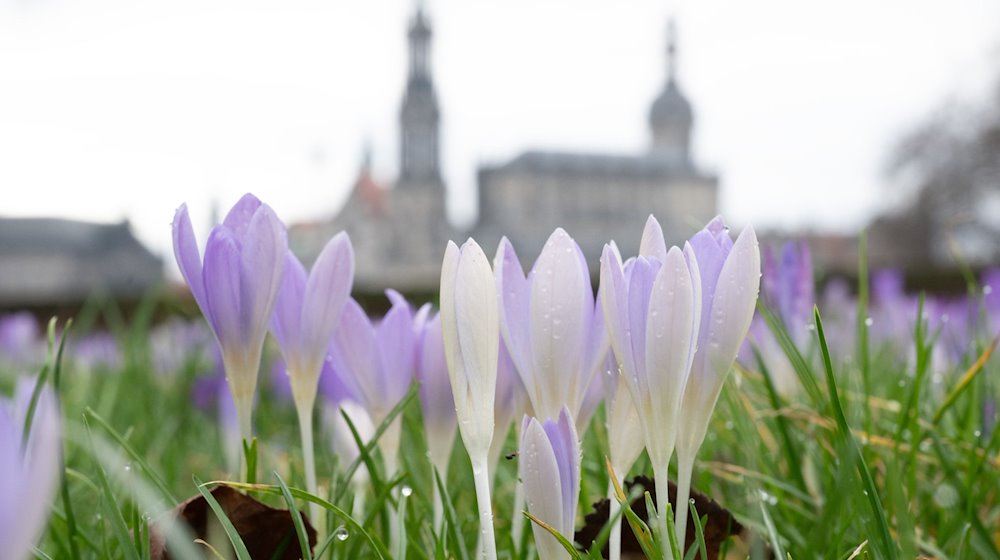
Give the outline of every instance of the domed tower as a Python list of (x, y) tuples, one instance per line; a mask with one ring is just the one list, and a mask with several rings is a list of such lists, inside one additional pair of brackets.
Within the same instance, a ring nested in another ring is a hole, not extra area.
[(409, 50), (409, 72), (404, 100), (400, 111), (401, 141), (400, 183), (427, 182), (440, 182), (439, 159), (439, 126), (440, 114), (430, 68), (430, 49), (431, 29), (422, 8), (418, 7), (408, 32)]
[(667, 43), (667, 78), (664, 88), (654, 102), (649, 115), (649, 122), (652, 134), (651, 152), (654, 156), (666, 159), (673, 165), (684, 166), (691, 166), (690, 145), (690, 137), (694, 118), (691, 104), (683, 94), (678, 86), (676, 76), (676, 25), (672, 19), (668, 24)]

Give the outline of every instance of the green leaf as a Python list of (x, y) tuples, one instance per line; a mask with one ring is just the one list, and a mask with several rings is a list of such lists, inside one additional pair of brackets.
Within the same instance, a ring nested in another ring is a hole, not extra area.
[(193, 479), (200, 494), (204, 497), (222, 526), (235, 550), (238, 560), (252, 560), (248, 550), (241, 537), (233, 524), (222, 509), (219, 503), (205, 485), (195, 476)]
[[(301, 551), (305, 555), (303, 560), (312, 560), (312, 552), (307, 532), (300, 513), (298, 509), (287, 485), (278, 473), (274, 470), (273, 474), (277, 481), (283, 497), (288, 507), (299, 542)], [(256, 437), (253, 441), (256, 442)]]

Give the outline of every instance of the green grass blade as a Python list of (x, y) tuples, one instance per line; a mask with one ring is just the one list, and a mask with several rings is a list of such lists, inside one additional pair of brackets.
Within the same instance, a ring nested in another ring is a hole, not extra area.
[(241, 537), (233, 524), (222, 509), (221, 506), (208, 489), (199, 481), (197, 477), (192, 478), (199, 492), (204, 498), (214, 513), (217, 518), (235, 550), (238, 560), (252, 560), (248, 550)]
[[(369, 532), (348, 513), (331, 502), (300, 489), (289, 487), (289, 491), (293, 497), (314, 503), (332, 512), (338, 517), (344, 519), (352, 528), (364, 536), (368, 541), (377, 557), (383, 560), (390, 558), (388, 551), (383, 543)], [(275, 485), (251, 484), (228, 481), (211, 481), (201, 484), (201, 486), (215, 485), (215, 484), (228, 486), (236, 489), (281, 496), (283, 491)]]
[(91, 408), (87, 407), (84, 412), (85, 416), (89, 419), (94, 421), (98, 425), (110, 436), (141, 469), (163, 496), (167, 500), (172, 504), (177, 504), (178, 500), (169, 489), (168, 485), (156, 472), (128, 442), (124, 437), (107, 422), (104, 418)]
[(445, 523), (451, 530), (451, 536), (455, 543), (460, 560), (469, 560), (469, 554), (458, 523), (456, 514), (450, 494), (439, 472), (435, 469), (434, 471), (435, 481), (441, 494), (444, 511), (444, 517)]
[[(140, 560), (130, 534), (123, 514), (118, 505), (118, 501), (114, 494), (103, 466), (99, 464), (97, 466), (98, 482), (102, 492), (101, 497), (101, 503), (110, 523), (115, 537), (119, 544), (120, 552), (126, 560)], [(96, 448), (92, 447), (96, 457), (97, 453)], [(87, 428), (89, 435), (89, 424)]]
[(855, 463), (865, 489), (865, 493), (873, 513), (877, 526), (877, 544), (876, 548), (880, 557), (893, 560), (897, 557), (898, 551), (891, 537), (885, 512), (869, 469), (847, 422), (839, 397), (830, 354), (818, 308), (814, 307), (814, 317), (825, 370), (830, 398), (830, 402), (838, 428), (839, 435)]
[(304, 556), (302, 560), (312, 560), (312, 552), (307, 532), (302, 517), (287, 485), (278, 473), (274, 470), (273, 474), (277, 481), (283, 497), (287, 505), (300, 545), (300, 550)]

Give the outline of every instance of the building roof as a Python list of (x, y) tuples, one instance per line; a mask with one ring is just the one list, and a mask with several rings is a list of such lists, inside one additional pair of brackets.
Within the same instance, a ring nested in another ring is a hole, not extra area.
[(103, 291), (111, 297), (137, 297), (163, 281), (163, 263), (135, 238), (127, 221), (114, 224), (104, 224), (53, 218), (0, 218), (0, 305), (38, 305), (79, 303), (96, 291)]
[(502, 170), (576, 177), (662, 177), (666, 176), (683, 177), (700, 176), (692, 165), (680, 165), (670, 160), (650, 154), (628, 155), (592, 154), (532, 150), (523, 153), (506, 163), (493, 168)]

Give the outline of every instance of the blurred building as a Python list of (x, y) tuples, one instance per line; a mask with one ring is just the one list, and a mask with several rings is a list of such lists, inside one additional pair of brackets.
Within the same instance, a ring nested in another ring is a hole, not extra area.
[(393, 188), (385, 188), (373, 180), (367, 157), (348, 200), (333, 220), (325, 223), (301, 224), (290, 228), (291, 248), (307, 263), (315, 259), (326, 240), (342, 228), (350, 234), (356, 253), (356, 285), (360, 291), (377, 291), (389, 286), (408, 291), (434, 291), (439, 283), (440, 265), (446, 241), (472, 235), (490, 252), (504, 234), (514, 243), (520, 257), (529, 265), (555, 227), (563, 227), (578, 241), (594, 268), (605, 243), (614, 239), (624, 254), (636, 254), (644, 220), (652, 213), (660, 220), (669, 243), (680, 243), (717, 213), (718, 177), (699, 168), (692, 157), (691, 140), (695, 114), (676, 77), (676, 51), (673, 25), (669, 26), (665, 84), (649, 110), (650, 145), (643, 153), (624, 155), (529, 150), (505, 163), (482, 167), (478, 175), (479, 205), (478, 221), (470, 232), (457, 232), (446, 221), (445, 186), (439, 170), (439, 109), (431, 75), (429, 54), (431, 31), (426, 15), (418, 9), (409, 27), (409, 76), (400, 115), (400, 176)]
[(0, 308), (77, 306), (93, 294), (101, 294), (119, 300), (136, 300), (164, 281), (162, 262), (135, 238), (127, 221), (115, 224), (104, 224), (51, 218), (0, 218)]
[(474, 236), (482, 243), (493, 244), (504, 234), (509, 238), (523, 259), (536, 255), (553, 229), (558, 226), (567, 230), (580, 245), (593, 267), (607, 241), (614, 239), (624, 255), (637, 254), (642, 225), (650, 214), (655, 215), (663, 227), (668, 243), (681, 243), (717, 213), (718, 178), (698, 168), (692, 157), (691, 142), (694, 114), (691, 104), (681, 91), (676, 76), (675, 30), (671, 23), (668, 33), (666, 78), (663, 89), (653, 103), (649, 115), (651, 142), (646, 152), (632, 155), (594, 154), (535, 150), (527, 151), (504, 164), (482, 168), (479, 173), (479, 217)]
[(294, 225), (290, 228), (289, 241), (294, 252), (307, 263), (313, 261), (326, 242), (337, 232), (344, 230), (350, 235), (356, 255), (355, 285), (362, 291), (375, 291), (390, 287), (408, 291), (434, 290), (439, 283), (441, 261), (447, 241), (456, 237), (446, 217), (446, 188), (440, 173), (439, 108), (430, 67), (431, 28), (424, 12), (418, 9), (408, 29), (409, 55), (408, 79), (400, 114), (400, 175), (393, 188), (385, 188), (372, 178), (370, 166), (370, 153), (366, 155), (349, 198), (331, 222)]

